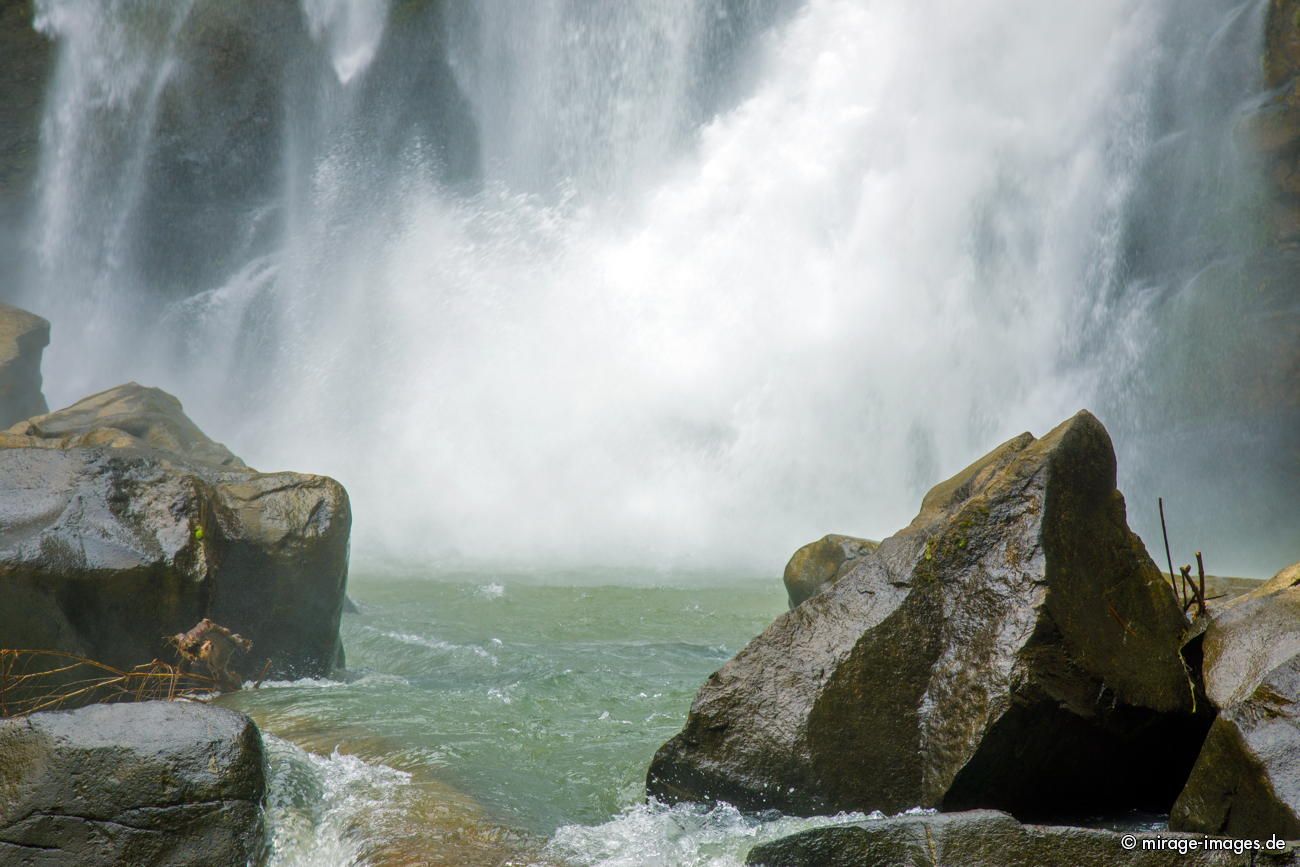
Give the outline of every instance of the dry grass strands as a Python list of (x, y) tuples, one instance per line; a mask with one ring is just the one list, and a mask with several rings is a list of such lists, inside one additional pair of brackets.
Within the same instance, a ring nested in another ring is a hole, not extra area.
[(197, 699), (219, 691), (240, 690), (243, 681), (231, 665), (237, 654), (248, 653), (253, 643), (205, 617), (190, 630), (163, 639), (178, 653), (176, 665), (155, 659), (126, 670), (73, 653), (51, 650), (0, 649), (0, 717), (22, 716), (46, 710), (74, 708), (96, 703), (160, 700)]
[(125, 671), (72, 653), (46, 650), (0, 649), (0, 717), (23, 716), (41, 711), (79, 707), (95, 703), (188, 699), (202, 697), (219, 689), (216, 679), (156, 659)]

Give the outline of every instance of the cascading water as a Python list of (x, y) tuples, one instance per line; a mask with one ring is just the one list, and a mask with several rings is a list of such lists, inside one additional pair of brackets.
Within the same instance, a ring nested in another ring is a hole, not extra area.
[(1083, 405), (1095, 409), (1115, 434), (1134, 525), (1157, 548), (1156, 495), (1169, 497), (1175, 545), (1203, 547), (1213, 570), (1262, 574), (1295, 558), (1295, 410), (1266, 401), (1287, 389), (1258, 335), (1273, 302), (1243, 289), (1261, 252), (1256, 171), (1234, 133), (1237, 111), (1257, 95), (1264, 1), (1108, 0), (1084, 3), (842, 0), (669, 0), (639, 4), (303, 0), (293, 3), (39, 0), (36, 26), (57, 43), (16, 300), (55, 322), (45, 375), (52, 406), (132, 378), (176, 392), (201, 425), (258, 466), (318, 470), (341, 478), (354, 496), (357, 555), (421, 561), (611, 563), (777, 570), (793, 547), (828, 530), (880, 536), (907, 522), (925, 488), (1011, 434), (1045, 429)]

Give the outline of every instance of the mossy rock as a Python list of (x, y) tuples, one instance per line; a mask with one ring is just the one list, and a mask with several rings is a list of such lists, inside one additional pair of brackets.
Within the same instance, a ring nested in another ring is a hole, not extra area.
[(658, 750), (648, 773), (648, 793), (662, 800), (726, 801), (745, 809), (774, 809), (805, 815), (851, 810), (894, 812), (917, 805), (947, 809), (994, 807), (1025, 815), (1065, 815), (1142, 808), (1163, 811), (1174, 801), (1200, 746), (1210, 718), (1193, 710), (1195, 688), (1179, 652), (1186, 621), (1163, 576), (1126, 524), (1123, 498), (1115, 488), (1115, 458), (1108, 435), (1097, 419), (1084, 411), (1038, 440), (1027, 434), (1013, 439), (929, 492), (915, 521), (863, 558), (834, 584), (781, 616), (700, 688), (683, 731)]

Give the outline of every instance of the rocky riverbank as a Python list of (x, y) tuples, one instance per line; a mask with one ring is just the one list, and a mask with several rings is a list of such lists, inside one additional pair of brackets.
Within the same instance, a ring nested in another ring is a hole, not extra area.
[[(41, 392), (40, 355), (49, 338), (49, 322), (0, 304), (0, 413), (10, 428), (0, 432), (0, 693), (0, 722), (0, 865), (247, 864), (263, 858), (266, 772), (259, 730), (244, 714), (181, 701), (82, 705), (108, 697), (117, 702), (175, 692), (180, 679), (165, 676), (197, 664), (224, 690), (246, 678), (325, 676), (344, 662), (339, 624), (345, 601), (351, 514), (345, 489), (328, 477), (288, 472), (260, 473), (206, 435), (186, 416), (178, 399), (160, 390), (127, 383), (49, 413)], [(112, 670), (131, 673), (106, 692), (85, 680)], [(32, 669), (35, 651), (46, 652), (59, 663)]]
[(155, 864), (203, 864), (212, 867), (245, 867), (260, 860), (264, 844), (262, 805), (267, 783), (261, 735), (247, 716), (224, 709), (183, 702), (96, 705), (72, 711), (49, 712), (16, 719), (0, 719), (0, 864), (27, 867), (88, 867)]
[[(916, 806), (948, 812), (994, 807), (1023, 819), (1082, 822), (1139, 811), (1170, 814), (1172, 829), (1259, 839), (1300, 839), (1300, 760), (1300, 622), (1295, 613), (1300, 565), (1243, 595), (1217, 601), (1204, 612), (1183, 602), (1128, 526), (1109, 435), (1094, 417), (1083, 411), (1042, 438), (1017, 436), (928, 493), (911, 525), (879, 544), (832, 536), (797, 551), (786, 572), (787, 589), (813, 589), (702, 686), (682, 732), (659, 749), (648, 772), (647, 791), (659, 800), (719, 802), (804, 815), (849, 811), (897, 813)], [(1165, 864), (1171, 854), (1127, 856), (1104, 832), (1022, 826), (1008, 815), (968, 819), (924, 818), (817, 831), (755, 852), (752, 864), (906, 864), (919, 840), (947, 839), (949, 854), (916, 864)], [(997, 860), (1006, 846), (1029, 860)], [(1214, 858), (1193, 863), (1248, 863)], [(1058, 852), (1047, 861), (1032, 852)]]

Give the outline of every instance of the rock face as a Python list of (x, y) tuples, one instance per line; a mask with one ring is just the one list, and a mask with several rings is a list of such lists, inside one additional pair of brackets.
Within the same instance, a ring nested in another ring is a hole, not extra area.
[(71, 651), (123, 668), (158, 658), (173, 659), (162, 638), (188, 629), (205, 616), (253, 641), (252, 651), (242, 661), (242, 674), (252, 677), (270, 660), (271, 671), (284, 676), (324, 675), (342, 658), (338, 628), (344, 600), (351, 515), (346, 491), (331, 478), (287, 472), (258, 473), (199, 431), (170, 394), (131, 383), (94, 396), (64, 410), (28, 420), (0, 435), (0, 595), (0, 642), (6, 647)]
[(879, 546), (879, 542), (843, 535), (831, 534), (797, 549), (785, 568), (783, 579), (788, 594), (790, 609), (825, 589), (847, 573), (860, 558), (874, 551)]
[(5, 427), (26, 418), (47, 412), (48, 408), (41, 390), (42, 382), (40, 366), (43, 349), (49, 344), (50, 324), (43, 318), (11, 306), (0, 304), (0, 427)]
[(1212, 867), (1246, 867), (1300, 864), (1290, 850), (1261, 852), (1183, 851), (1173, 848), (1142, 850), (1144, 839), (1150, 845), (1188, 843), (1190, 835), (1139, 834), (1134, 850), (1123, 849), (1120, 832), (1084, 828), (1022, 825), (1003, 812), (975, 811), (965, 813), (907, 816), (811, 830), (754, 848), (745, 862), (752, 867), (997, 867)]
[[(51, 62), (52, 52), (50, 43), (32, 27), (34, 10), (32, 0), (5, 0), (0, 6), (0, 55), (6, 58), (4, 74), (0, 76), (0, 225), (4, 222), (5, 213), (28, 194), (35, 172), (39, 146), (42, 99)], [(0, 249), (4, 249), (5, 242), (0, 242)]]
[(1235, 599), (1210, 621), (1203, 642), (1206, 695), (1220, 709), (1184, 790), (1171, 812), (1171, 828), (1248, 837), (1272, 833), (1300, 839), (1300, 564), (1294, 564), (1256, 590)]
[(1275, 222), (1278, 239), (1284, 243), (1294, 243), (1300, 239), (1300, 3), (1295, 0), (1271, 0), (1266, 21), (1263, 66), (1266, 86), (1273, 94), (1249, 120), (1251, 140), (1265, 158), (1275, 197)]
[(803, 815), (848, 810), (995, 807), (1028, 816), (1141, 806), (1167, 810), (1187, 774), (1208, 723), (1192, 714), (1193, 687), (1178, 651), (1185, 621), (1165, 580), (1125, 522), (1124, 500), (1115, 487), (1115, 461), (1109, 437), (1096, 418), (1083, 411), (1039, 440), (1023, 433), (928, 493), (917, 518), (827, 590), (784, 614), (705, 683), (694, 701), (684, 730), (657, 751), (648, 774), (648, 792), (663, 800), (723, 800), (747, 809), (774, 808)]
[(246, 716), (228, 710), (181, 702), (149, 702), (133, 704), (97, 705), (73, 711), (39, 713), (26, 718), (0, 720), (0, 863), (28, 867), (87, 867), (93, 865), (196, 864), (237, 867), (257, 862), (262, 848), (265, 777), (262, 741), (258, 730)]

